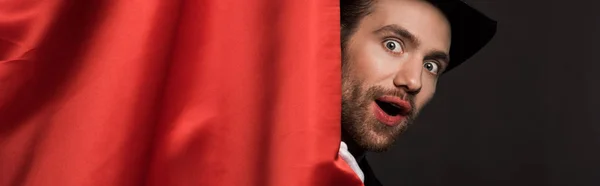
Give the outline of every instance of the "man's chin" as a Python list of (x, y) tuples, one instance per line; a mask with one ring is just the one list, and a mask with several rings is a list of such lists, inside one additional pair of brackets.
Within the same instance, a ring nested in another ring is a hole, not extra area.
[(396, 135), (385, 134), (381, 134), (374, 131), (370, 131), (368, 132), (358, 139), (357, 143), (360, 147), (366, 151), (373, 152), (384, 152), (389, 150), (393, 145), (395, 141)]
[(388, 151), (391, 147), (393, 145), (383, 145), (379, 144), (375, 145), (371, 144), (372, 145), (363, 146), (362, 148), (369, 152), (374, 152), (379, 153)]

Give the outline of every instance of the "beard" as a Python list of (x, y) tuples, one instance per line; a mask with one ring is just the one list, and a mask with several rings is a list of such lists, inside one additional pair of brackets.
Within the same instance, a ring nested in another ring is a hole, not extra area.
[[(342, 116), (341, 120), (343, 132), (349, 135), (356, 144), (365, 151), (380, 152), (387, 151), (393, 144), (398, 136), (403, 133), (410, 124), (412, 124), (417, 113), (413, 109), (399, 125), (393, 126), (389, 126), (377, 120), (372, 111), (371, 106), (373, 104), (374, 100), (384, 95), (396, 95), (395, 91), (387, 90), (381, 87), (373, 86), (364, 91), (359, 88), (361, 84), (355, 83), (351, 83), (348, 91), (343, 91), (342, 100)], [(410, 104), (414, 107), (413, 99), (409, 99)]]
[[(353, 143), (365, 151), (378, 152), (387, 151), (394, 143), (397, 137), (404, 132), (418, 114), (418, 108), (415, 107), (413, 96), (397, 89), (389, 89), (379, 86), (370, 86), (363, 90), (363, 82), (353, 79), (349, 73), (348, 65), (344, 64), (342, 68), (342, 116), (341, 121), (343, 133), (350, 137)], [(408, 113), (403, 121), (399, 125), (391, 126), (385, 124), (379, 121), (374, 115), (371, 107), (375, 100), (383, 95), (390, 95), (400, 97), (404, 96), (411, 105), (413, 109)]]

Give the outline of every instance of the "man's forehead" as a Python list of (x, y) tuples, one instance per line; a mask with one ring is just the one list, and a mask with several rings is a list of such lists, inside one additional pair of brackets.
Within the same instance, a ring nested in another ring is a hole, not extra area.
[(442, 11), (430, 2), (425, 0), (370, 0), (374, 3), (373, 4), (377, 6), (386, 7), (394, 9), (400, 9), (405, 11), (408, 10), (414, 10), (418, 12), (422, 11), (444, 17)]
[(450, 45), (450, 25), (444, 14), (437, 8), (428, 2), (421, 0), (376, 0), (370, 14), (365, 17), (373, 25), (369, 25), (374, 29), (379, 29), (392, 26), (395, 27), (401, 27), (416, 37), (415, 39), (426, 45), (434, 45), (428, 47), (433, 47), (439, 50), (449, 51)]

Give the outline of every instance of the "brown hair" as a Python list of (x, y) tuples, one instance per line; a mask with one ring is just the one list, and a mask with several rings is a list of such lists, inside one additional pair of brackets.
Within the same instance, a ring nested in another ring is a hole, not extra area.
[(346, 43), (349, 38), (354, 32), (361, 19), (367, 15), (371, 12), (371, 8), (375, 0), (340, 0), (340, 11), (341, 19), (340, 17), (341, 29), (341, 42), (343, 49)]

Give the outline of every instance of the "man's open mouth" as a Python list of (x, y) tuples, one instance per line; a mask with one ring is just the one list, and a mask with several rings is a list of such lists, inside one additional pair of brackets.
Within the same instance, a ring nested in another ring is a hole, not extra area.
[(379, 100), (375, 100), (375, 102), (387, 115), (394, 116), (400, 115), (403, 109), (400, 106), (390, 102), (387, 102)]
[(400, 124), (402, 120), (404, 120), (409, 114), (412, 108), (410, 102), (406, 101), (394, 96), (382, 96), (374, 101), (373, 108), (374, 114), (377, 119), (381, 122), (387, 125), (392, 126), (396, 126)]

